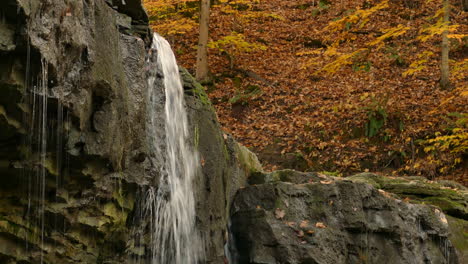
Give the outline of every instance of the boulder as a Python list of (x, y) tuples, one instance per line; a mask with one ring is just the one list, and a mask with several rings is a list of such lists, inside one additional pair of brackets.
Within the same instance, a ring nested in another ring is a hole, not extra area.
[(286, 170), (263, 175), (263, 180), (258, 180), (260, 174), (256, 176), (256, 183), (239, 190), (232, 205), (231, 216), (233, 240), (237, 250), (237, 263), (306, 263), (311, 264), (348, 263), (464, 263), (466, 252), (466, 220), (449, 217), (438, 207), (398, 198), (396, 195), (375, 187), (371, 184), (357, 181), (360, 177), (343, 178), (331, 177), (316, 173), (302, 173)]

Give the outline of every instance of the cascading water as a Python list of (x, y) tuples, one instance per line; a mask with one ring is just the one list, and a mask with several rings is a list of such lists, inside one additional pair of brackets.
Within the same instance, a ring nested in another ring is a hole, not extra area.
[[(150, 218), (151, 263), (164, 264), (186, 264), (197, 263), (203, 259), (203, 246), (198, 232), (195, 227), (195, 205), (192, 184), (198, 168), (199, 161), (197, 153), (192, 149), (188, 143), (189, 136), (187, 114), (184, 107), (184, 94), (176, 59), (168, 42), (159, 35), (154, 34), (153, 42), (149, 57), (147, 61), (149, 69), (148, 80), (150, 104), (148, 130), (151, 146), (151, 150), (155, 156), (163, 156), (162, 167), (158, 168), (160, 177), (158, 188), (150, 187), (142, 204), (144, 217)], [(155, 111), (158, 107), (156, 97), (158, 82), (158, 77), (162, 73), (165, 96), (164, 120), (165, 128), (164, 135), (158, 135), (158, 126)], [(156, 62), (152, 60), (152, 54), (157, 54)], [(160, 144), (163, 139), (165, 143), (163, 151)], [(159, 73), (156, 69), (160, 69)]]

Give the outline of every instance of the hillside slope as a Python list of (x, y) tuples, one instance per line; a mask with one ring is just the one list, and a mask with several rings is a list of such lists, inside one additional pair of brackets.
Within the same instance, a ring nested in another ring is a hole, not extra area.
[[(209, 60), (214, 82), (207, 85), (208, 93), (216, 108), (220, 120), (226, 132), (232, 133), (236, 139), (256, 152), (268, 169), (288, 168), (329, 172), (337, 175), (366, 170), (392, 172), (396, 174), (424, 175), (430, 178), (443, 177), (458, 180), (466, 185), (468, 180), (466, 159), (467, 137), (467, 38), (452, 39), (450, 53), (453, 90), (439, 89), (440, 69), (440, 34), (421, 42), (418, 37), (423, 29), (435, 24), (438, 18), (434, 17), (442, 6), (440, 1), (410, 1), (396, 0), (388, 1), (388, 6), (369, 15), (367, 23), (361, 27), (351, 23), (341, 32), (324, 29), (330, 22), (354, 14), (359, 10), (368, 11), (384, 1), (315, 0), (287, 1), (243, 1), (224, 1), (212, 7), (210, 35), (212, 43)], [(178, 55), (179, 62), (194, 73), (197, 37), (196, 26), (191, 26), (181, 34), (166, 32)], [(371, 48), (352, 57), (350, 63), (329, 74), (319, 70), (341, 55), (353, 52), (385, 34), (387, 29), (399, 26), (409, 27), (405, 34), (385, 39), (378, 48)], [(453, 33), (460, 35), (467, 32), (466, 14), (458, 1), (452, 1), (451, 22), (459, 25)], [(343, 31), (345, 36), (334, 54), (326, 53)], [(197, 21), (196, 6), (191, 9), (182, 15)], [(156, 30), (161, 30), (163, 20), (153, 22)], [(416, 74), (403, 76), (405, 72), (416, 67)], [(179, 8), (190, 6), (190, 1), (177, 1), (187, 3)], [(438, 136), (442, 137), (433, 142), (427, 141)]]

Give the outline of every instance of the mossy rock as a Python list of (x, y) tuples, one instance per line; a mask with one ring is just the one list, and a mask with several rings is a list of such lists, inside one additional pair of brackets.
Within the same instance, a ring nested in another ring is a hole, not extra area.
[(451, 181), (430, 181), (423, 177), (416, 176), (408, 177), (387, 177), (370, 173), (361, 173), (349, 177), (346, 179), (356, 182), (366, 183), (378, 188), (397, 195), (401, 198), (410, 198), (411, 201), (415, 203), (421, 203), (434, 205), (440, 207), (446, 214), (463, 219), (468, 220), (468, 190), (463, 186)]
[(303, 184), (313, 182), (328, 181), (334, 178), (326, 175), (320, 175), (314, 172), (301, 172), (289, 169), (274, 171), (270, 173), (260, 172), (252, 173), (249, 178), (248, 183), (251, 184), (260, 184), (272, 182), (285, 182), (297, 184)]
[(468, 263), (468, 221), (448, 216), (447, 219), (448, 220), (450, 233), (449, 238), (453, 245), (458, 251), (460, 263)]
[(243, 167), (247, 174), (260, 173), (264, 170), (263, 169), (256, 155), (248, 149), (248, 148), (237, 143), (235, 147), (236, 151), (236, 156), (241, 166), (242, 167)]
[(179, 67), (181, 78), (182, 76), (183, 85), (185, 92), (198, 98), (202, 104), (211, 108), (212, 108), (211, 102), (208, 96), (205, 91), (205, 88), (198, 82), (195, 79), (185, 68)]

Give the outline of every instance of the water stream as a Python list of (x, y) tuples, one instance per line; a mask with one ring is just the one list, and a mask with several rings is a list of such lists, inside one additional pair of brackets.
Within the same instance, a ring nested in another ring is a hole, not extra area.
[[(142, 206), (146, 216), (150, 217), (151, 263), (158, 264), (186, 264), (197, 263), (203, 259), (203, 246), (198, 232), (195, 226), (195, 207), (193, 187), (193, 181), (199, 165), (198, 155), (188, 143), (189, 135), (187, 115), (184, 103), (184, 93), (176, 60), (168, 41), (155, 33), (150, 53), (157, 53), (157, 61), (148, 60), (149, 67), (160, 69), (151, 71), (148, 77), (148, 84), (150, 91), (149, 97), (151, 102), (150, 107), (154, 109), (158, 108), (158, 100), (156, 100), (158, 83), (158, 74), (162, 74), (165, 95), (164, 118), (164, 135), (158, 135), (158, 126), (156, 116), (150, 116), (148, 130), (152, 151), (164, 157), (163, 165), (159, 169), (159, 185), (148, 189)], [(160, 140), (164, 141), (164, 149), (161, 148)], [(149, 115), (160, 114), (150, 110)]]

